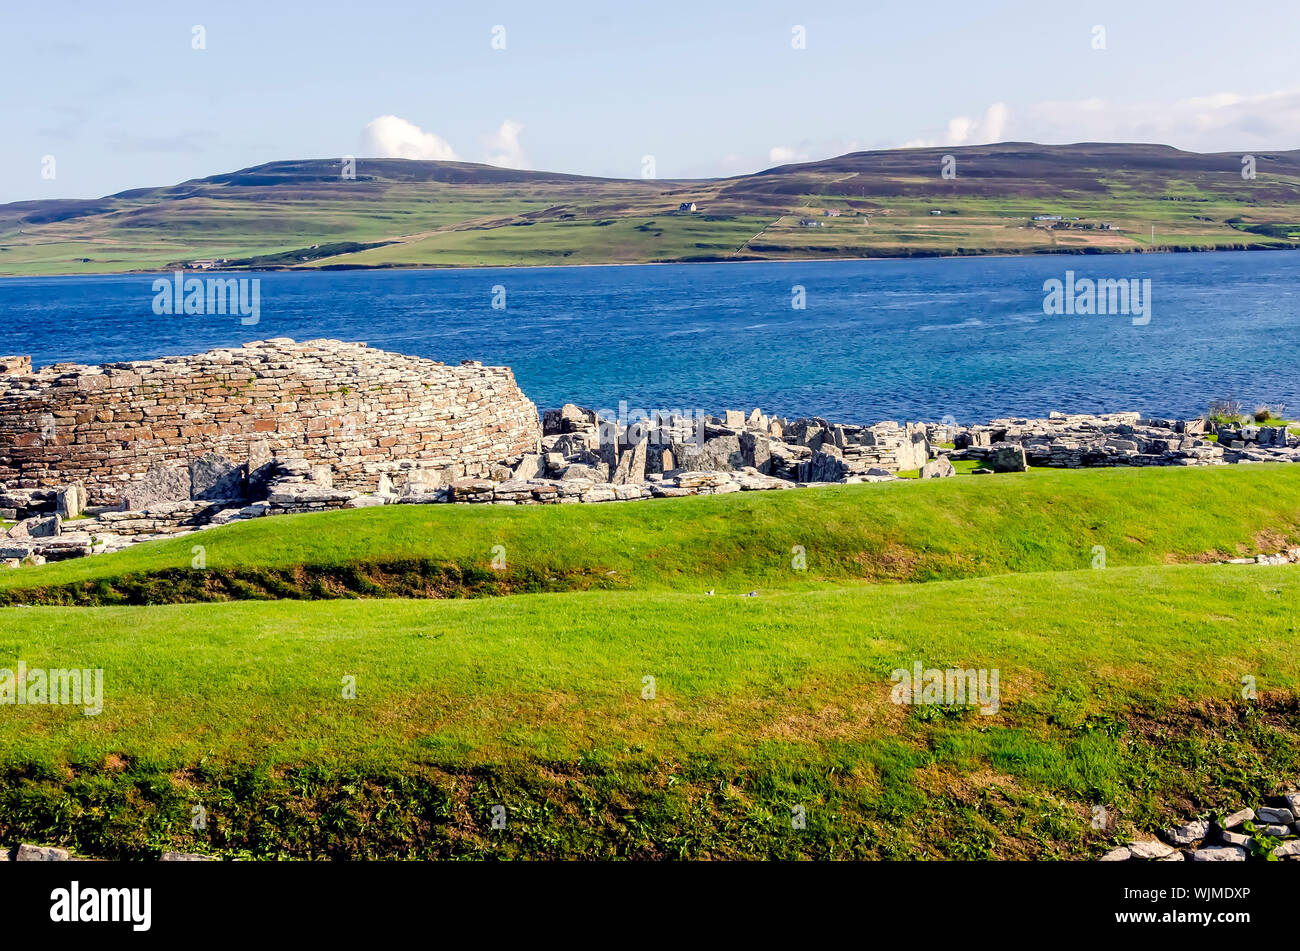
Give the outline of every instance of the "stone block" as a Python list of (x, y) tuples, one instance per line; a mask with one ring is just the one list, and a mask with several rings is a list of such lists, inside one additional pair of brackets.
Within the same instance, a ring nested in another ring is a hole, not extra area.
[(16, 861), (69, 861), (71, 857), (68, 851), (61, 848), (51, 847), (42, 847), (26, 844), (20, 844), (17, 849), (14, 857)]
[(209, 452), (192, 461), (189, 468), (190, 486), (188, 498), (198, 500), (226, 500), (243, 498), (246, 494), (244, 466), (219, 453)]
[(1171, 847), (1161, 842), (1154, 840), (1134, 840), (1128, 847), (1133, 857), (1141, 859), (1159, 859), (1172, 854), (1175, 850)]
[(1001, 443), (993, 446), (984, 454), (984, 467), (989, 469), (996, 473), (1015, 472), (1027, 471), (1027, 463), (1024, 448), (1018, 444), (1008, 443)]
[(76, 518), (82, 514), (87, 504), (87, 495), (84, 485), (79, 482), (75, 482), (56, 491), (56, 512), (62, 519), (71, 519)]
[(1245, 849), (1237, 846), (1224, 845), (1226, 846), (1208, 846), (1194, 851), (1192, 855), (1193, 861), (1204, 862), (1244, 862), (1247, 858), (1247, 853)]
[(647, 458), (647, 442), (643, 440), (625, 450), (620, 456), (617, 468), (611, 478), (611, 482), (621, 485), (633, 483), (641, 483), (645, 481)]
[(1168, 830), (1165, 835), (1167, 841), (1176, 846), (1187, 846), (1204, 838), (1209, 833), (1209, 823), (1205, 820), (1196, 820)]
[(919, 474), (920, 479), (930, 479), (951, 477), (956, 475), (955, 468), (946, 456), (940, 456), (920, 467)]
[(62, 530), (62, 518), (56, 514), (51, 516), (38, 516), (25, 519), (19, 522), (10, 528), (8, 535), (9, 539), (30, 539), (51, 538), (59, 535)]
[(152, 467), (142, 479), (130, 485), (121, 493), (125, 511), (140, 511), (158, 503), (190, 500), (191, 496), (191, 475), (188, 468), (179, 466)]
[(265, 499), (275, 471), (275, 460), (269, 444), (265, 439), (257, 439), (249, 442), (245, 467), (246, 489), (248, 498), (255, 500)]
[(537, 477), (542, 472), (542, 458), (539, 454), (527, 453), (521, 457), (520, 461), (513, 471), (513, 478), (525, 480)]

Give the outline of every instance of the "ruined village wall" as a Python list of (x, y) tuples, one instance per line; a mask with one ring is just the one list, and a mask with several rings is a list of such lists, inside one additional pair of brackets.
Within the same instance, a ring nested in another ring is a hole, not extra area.
[(373, 491), (381, 473), (399, 461), (415, 461), (453, 477), (485, 475), (494, 462), (536, 449), (542, 432), (536, 407), (520, 391), (509, 368), (467, 362), (457, 366), (332, 340), (303, 342), (279, 338), (194, 355), (98, 366), (59, 364), (33, 371), (26, 357), (0, 357), (0, 482), (12, 488), (52, 488), (81, 479), (93, 502), (115, 502), (122, 488), (154, 467), (185, 463), (212, 450), (255, 469), (275, 456), (331, 465), (336, 485)]

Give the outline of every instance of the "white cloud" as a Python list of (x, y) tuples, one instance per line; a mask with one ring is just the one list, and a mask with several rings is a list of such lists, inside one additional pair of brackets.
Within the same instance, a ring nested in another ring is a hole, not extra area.
[(524, 126), (515, 120), (505, 119), (495, 133), (483, 137), (483, 144), (487, 154), (485, 160), (487, 164), (508, 168), (522, 169), (528, 167), (528, 161), (523, 151), (519, 139)]
[(368, 157), (455, 161), (457, 157), (450, 144), (438, 136), (394, 115), (386, 115), (374, 119), (365, 126), (361, 134), (361, 155)]
[(767, 165), (763, 167), (820, 160), (860, 150), (863, 146), (856, 140), (836, 139), (805, 140), (796, 146), (777, 145), (769, 149), (767, 157)]
[(1013, 111), (1002, 102), (992, 104), (980, 120), (963, 116), (950, 119), (943, 133), (935, 132), (905, 142), (903, 147), (984, 144), (1010, 140), (1055, 144), (1078, 142), (1128, 142), (1165, 144), (1188, 150), (1209, 152), (1245, 149), (1290, 149), (1300, 146), (1295, 130), (1300, 129), (1300, 89), (1249, 95), (1226, 92), (1174, 100), (1118, 103), (1097, 98), (1038, 102)]
[(903, 148), (921, 147), (952, 146), (995, 143), (1003, 140), (1008, 123), (1009, 111), (1005, 103), (998, 102), (989, 106), (981, 120), (964, 116), (956, 117), (949, 120), (945, 131), (941, 136), (915, 139), (904, 143)]
[(774, 165), (779, 165), (808, 161), (808, 154), (787, 146), (774, 146), (769, 151), (767, 160)]

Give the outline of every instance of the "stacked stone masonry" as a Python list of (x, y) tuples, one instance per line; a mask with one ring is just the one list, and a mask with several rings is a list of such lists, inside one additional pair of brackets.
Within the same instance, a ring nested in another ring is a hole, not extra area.
[(300, 343), (280, 337), (191, 356), (97, 366), (57, 364), (33, 372), (29, 357), (0, 357), (0, 482), (12, 489), (52, 489), (73, 482), (84, 483), (92, 505), (117, 503), (124, 488), (155, 467), (183, 466), (210, 451), (246, 466), (249, 477), (275, 459), (298, 459), (330, 467), (336, 486), (373, 491), (386, 471), (415, 466), (458, 477), (487, 475), (496, 460), (534, 450), (541, 435), (537, 410), (518, 388), (510, 369), (467, 362), (459, 366), (368, 348), (365, 344), (323, 340)]

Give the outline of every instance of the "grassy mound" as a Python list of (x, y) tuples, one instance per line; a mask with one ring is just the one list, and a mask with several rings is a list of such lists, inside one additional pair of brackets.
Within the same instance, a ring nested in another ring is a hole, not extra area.
[[(603, 587), (648, 590), (750, 590), (756, 587), (809, 587), (846, 581), (913, 582), (1087, 567), (1101, 545), (1108, 565), (1150, 565), (1240, 554), (1300, 542), (1300, 466), (1264, 465), (1194, 469), (1040, 470), (1021, 474), (598, 505), (527, 507), (473, 506), (398, 506), (256, 520), (107, 555), (0, 573), (0, 604), (133, 604), (249, 598), (312, 598), (369, 596), (438, 597)], [(193, 571), (194, 546), (202, 546), (207, 569)], [(796, 545), (805, 551), (806, 570), (793, 568)], [(490, 570), (495, 552), (504, 555), (506, 569)]]

